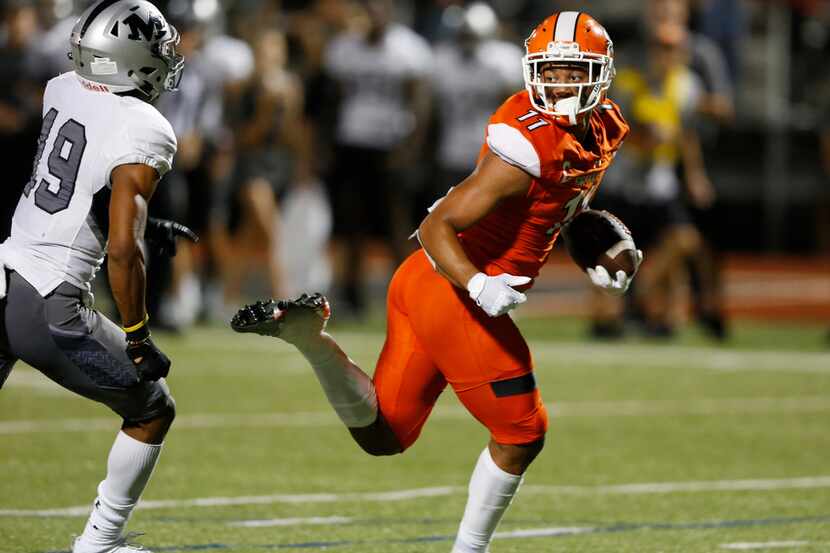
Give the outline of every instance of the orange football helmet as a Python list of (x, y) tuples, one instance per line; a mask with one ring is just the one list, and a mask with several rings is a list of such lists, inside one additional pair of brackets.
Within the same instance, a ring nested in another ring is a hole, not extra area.
[[(523, 59), (524, 78), (531, 102), (536, 109), (549, 115), (567, 117), (570, 124), (575, 125), (577, 115), (590, 111), (599, 103), (610, 86), (615, 73), (613, 63), (613, 44), (605, 28), (587, 13), (568, 11), (553, 14), (537, 26), (525, 42), (526, 55)], [(546, 83), (542, 71), (549, 64), (564, 66), (584, 66), (588, 74), (588, 83)], [(576, 89), (578, 93), (574, 96), (556, 101), (548, 93), (549, 89), (556, 88)]]

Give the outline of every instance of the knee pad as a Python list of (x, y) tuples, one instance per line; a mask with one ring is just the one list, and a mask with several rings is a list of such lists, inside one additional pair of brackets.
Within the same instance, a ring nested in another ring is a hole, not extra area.
[(162, 396), (152, 405), (147, 408), (144, 415), (130, 419), (124, 418), (132, 422), (146, 422), (161, 419), (167, 420), (171, 422), (175, 419), (176, 413), (176, 403), (172, 396), (166, 394)]

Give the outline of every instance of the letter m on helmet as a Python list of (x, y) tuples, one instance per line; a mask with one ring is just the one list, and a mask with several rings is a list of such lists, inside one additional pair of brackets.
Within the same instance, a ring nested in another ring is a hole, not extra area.
[(152, 14), (149, 15), (149, 19), (146, 23), (137, 13), (131, 13), (122, 23), (130, 28), (129, 40), (141, 40), (142, 35), (145, 41), (151, 42), (162, 38), (166, 31), (164, 23)]

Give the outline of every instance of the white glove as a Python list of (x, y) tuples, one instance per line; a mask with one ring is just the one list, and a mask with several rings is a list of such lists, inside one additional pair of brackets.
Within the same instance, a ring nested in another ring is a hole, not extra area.
[(527, 300), (526, 295), (514, 289), (513, 286), (520, 286), (530, 282), (531, 278), (524, 276), (516, 276), (505, 273), (495, 276), (489, 276), (479, 272), (471, 278), (467, 284), (467, 288), (470, 298), (490, 316), (495, 317), (501, 316)]
[(636, 250), (637, 260), (634, 272), (630, 277), (625, 271), (618, 270), (613, 279), (604, 266), (599, 265), (593, 268), (587, 268), (586, 272), (594, 285), (604, 290), (609, 294), (617, 296), (624, 294), (628, 289), (642, 262), (643, 256), (642, 250)]

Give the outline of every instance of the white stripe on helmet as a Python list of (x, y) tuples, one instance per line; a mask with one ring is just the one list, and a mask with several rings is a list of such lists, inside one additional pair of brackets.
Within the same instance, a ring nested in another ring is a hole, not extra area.
[(555, 42), (571, 42), (575, 41), (576, 25), (580, 12), (572, 11), (560, 12), (557, 20), (553, 40)]

